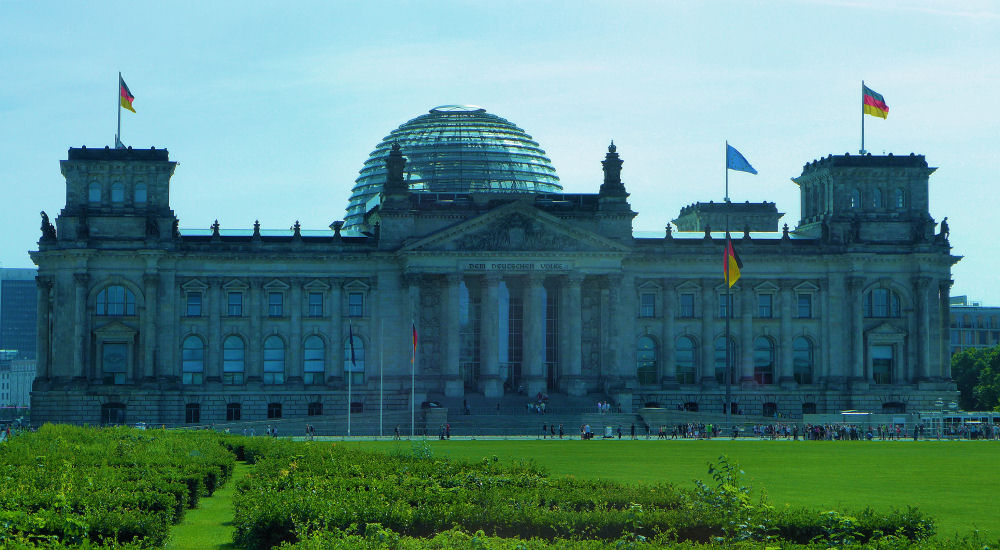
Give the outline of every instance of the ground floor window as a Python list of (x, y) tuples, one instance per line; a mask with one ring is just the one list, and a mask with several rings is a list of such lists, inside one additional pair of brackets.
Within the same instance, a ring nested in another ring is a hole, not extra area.
[(185, 423), (191, 424), (196, 423), (200, 423), (200, 404), (194, 403), (190, 403), (185, 406)]
[(763, 404), (762, 411), (762, 415), (768, 417), (775, 417), (777, 413), (777, 404), (772, 402), (768, 402)]
[(875, 384), (891, 384), (894, 364), (894, 353), (893, 346), (888, 345), (871, 346), (872, 369), (873, 380)]
[(234, 421), (239, 421), (241, 418), (241, 404), (237, 403), (229, 403), (226, 407), (226, 420), (231, 422)]
[(816, 414), (817, 408), (817, 404), (813, 402), (807, 402), (802, 404), (801, 408), (803, 414)]
[(126, 405), (119, 403), (109, 403), (101, 406), (101, 423), (104, 424), (118, 425), (125, 424), (125, 419)]
[(125, 384), (128, 353), (127, 344), (123, 343), (117, 343), (105, 342), (102, 346), (102, 365), (104, 384)]
[(639, 338), (636, 354), (637, 363), (636, 372), (638, 383), (642, 385), (655, 385), (657, 382), (657, 370), (656, 357), (657, 351), (655, 343), (652, 339), (647, 336)]
[(323, 414), (323, 404), (320, 402), (312, 402), (308, 404), (308, 408), (307, 412), (308, 416), (319, 416)]
[(267, 418), (271, 419), (282, 418), (282, 405), (279, 403), (269, 403), (267, 406)]

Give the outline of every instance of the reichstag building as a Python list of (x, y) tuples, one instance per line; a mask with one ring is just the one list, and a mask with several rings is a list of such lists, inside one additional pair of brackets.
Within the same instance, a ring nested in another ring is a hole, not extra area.
[[(250, 219), (244, 229), (181, 230), (168, 196), (175, 165), (165, 150), (71, 148), (60, 166), (66, 182), (66, 204), (52, 223), (44, 213), (38, 249), (30, 254), (38, 267), (38, 375), (31, 394), (34, 421), (200, 423), (346, 413), (350, 385), (352, 407), (368, 411), (378, 406), (381, 387), (386, 409), (405, 410), (428, 399), (485, 404), (518, 394), (608, 398), (625, 412), (652, 405), (722, 412), (728, 345), (735, 411), (789, 416), (854, 409), (878, 412), (918, 411), (955, 387), (950, 379), (949, 314), (952, 256), (945, 223), (939, 230), (928, 209), (929, 166), (923, 156), (832, 155), (805, 164), (794, 182), (800, 189), (801, 219), (790, 229), (773, 203), (701, 203), (684, 206), (660, 236), (638, 237), (619, 154), (612, 143), (602, 160), (604, 181), (593, 193), (563, 194), (558, 175), (538, 143), (516, 125), (477, 106), (442, 106), (402, 124), (377, 145), (359, 172), (343, 219), (322, 230), (263, 230)], [(726, 218), (746, 266), (728, 301), (722, 266)]]

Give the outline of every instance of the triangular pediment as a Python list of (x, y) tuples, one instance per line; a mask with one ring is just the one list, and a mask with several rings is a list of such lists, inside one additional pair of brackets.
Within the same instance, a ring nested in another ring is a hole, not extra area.
[(403, 248), (404, 252), (428, 251), (445, 252), (449, 251), (464, 252), (487, 251), (520, 252), (626, 252), (628, 247), (542, 211), (523, 201), (505, 205), (479, 216), (427, 236), (409, 244)]
[(94, 329), (94, 334), (106, 338), (125, 337), (129, 338), (133, 337), (137, 334), (137, 330), (121, 322), (116, 320)]
[(867, 336), (900, 337), (905, 336), (905, 332), (888, 322), (884, 322), (866, 331)]

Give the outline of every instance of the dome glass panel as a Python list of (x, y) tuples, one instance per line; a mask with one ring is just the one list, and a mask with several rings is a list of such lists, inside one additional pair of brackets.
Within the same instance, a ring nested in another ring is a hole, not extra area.
[(562, 191), (556, 171), (537, 142), (523, 130), (505, 119), (486, 112), (482, 107), (461, 105), (446, 105), (431, 109), (429, 113), (410, 120), (386, 136), (370, 155), (356, 179), (347, 210), (344, 229), (352, 229), (362, 224), (367, 204), (380, 193), (386, 180), (387, 171), (385, 161), (394, 142), (398, 142), (407, 161), (403, 175), (411, 190), (439, 193), (500, 192), (507, 193), (549, 193)]

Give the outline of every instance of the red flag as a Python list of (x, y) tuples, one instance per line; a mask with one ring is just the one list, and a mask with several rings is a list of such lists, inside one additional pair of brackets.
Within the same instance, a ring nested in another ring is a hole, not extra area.
[(411, 363), (413, 362), (415, 354), (417, 349), (418, 339), (418, 334), (414, 324), (411, 323), (412, 331), (412, 343), (413, 351), (411, 355)]

